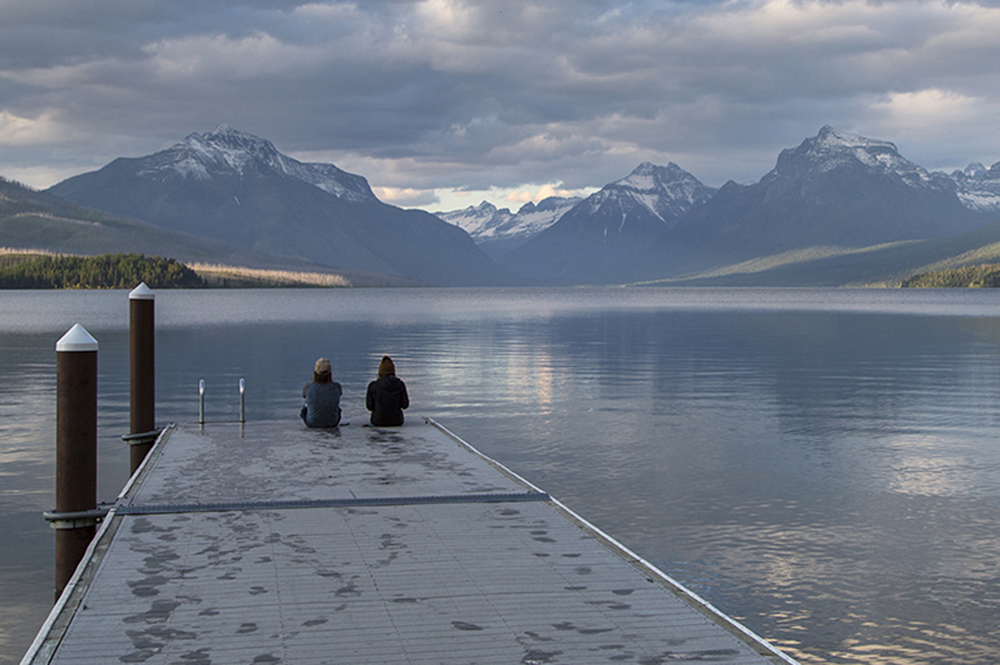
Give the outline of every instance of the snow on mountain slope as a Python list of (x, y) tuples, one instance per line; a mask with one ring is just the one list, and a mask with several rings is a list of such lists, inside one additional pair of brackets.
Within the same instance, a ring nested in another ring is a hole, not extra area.
[(603, 279), (603, 271), (634, 255), (674, 228), (685, 215), (703, 205), (713, 196), (716, 190), (703, 184), (692, 175), (675, 164), (660, 167), (645, 161), (624, 178), (606, 185), (561, 216), (556, 222), (504, 256), (502, 261), (512, 269), (536, 279), (554, 283), (589, 283)]
[(562, 215), (580, 202), (580, 198), (548, 197), (537, 204), (530, 202), (526, 203), (514, 214), (507, 208), (498, 208), (485, 200), (477, 206), (470, 206), (461, 210), (434, 213), (440, 218), (461, 228), (471, 235), (477, 243), (514, 242), (527, 239), (555, 223)]
[(582, 201), (581, 197), (549, 197), (536, 204), (529, 202), (525, 204), (520, 208), (508, 227), (500, 229), (508, 235), (525, 238), (530, 237), (542, 231), (552, 225), (564, 214)]
[(279, 174), (309, 183), (339, 198), (354, 202), (377, 201), (365, 178), (345, 172), (331, 164), (300, 162), (279, 152), (270, 141), (232, 128), (223, 124), (209, 134), (192, 133), (181, 142), (167, 149), (144, 158), (136, 175), (153, 179), (171, 176), (187, 179), (206, 180), (229, 177), (242, 177), (253, 172)]
[(972, 163), (962, 171), (956, 171), (950, 175), (956, 183), (958, 188), (957, 193), (961, 202), (968, 208), (1000, 216), (1000, 161), (988, 169), (980, 163)]
[(489, 202), (484, 200), (478, 206), (470, 206), (464, 209), (434, 213), (439, 218), (464, 230), (474, 238), (495, 236), (497, 226), (506, 225), (514, 214), (507, 208), (499, 209)]
[(390, 275), (421, 283), (441, 285), (491, 285), (505, 282), (509, 276), (475, 244), (468, 234), (424, 211), (403, 209), (382, 203), (373, 195), (365, 178), (345, 173), (332, 164), (306, 164), (278, 152), (270, 141), (223, 126), (208, 134), (192, 134), (170, 148), (144, 157), (116, 159), (96, 171), (75, 176), (53, 186), (47, 192), (85, 206), (144, 221), (166, 229), (212, 238), (269, 255), (298, 258), (333, 267)]
[(708, 200), (716, 190), (706, 186), (691, 174), (672, 162), (665, 167), (643, 162), (626, 177), (607, 185), (583, 201), (590, 215), (613, 202), (625, 213), (637, 206), (644, 208), (667, 225), (671, 225), (687, 212)]
[(779, 155), (775, 169), (761, 180), (797, 179), (809, 173), (824, 173), (844, 168), (859, 167), (865, 169), (871, 173), (898, 179), (911, 187), (940, 189), (948, 186), (949, 179), (938, 174), (932, 174), (922, 167), (902, 157), (893, 143), (839, 131), (827, 125), (820, 130), (816, 137), (809, 138), (797, 147), (783, 150)]
[(799, 176), (812, 169), (823, 173), (852, 165), (861, 165), (875, 174), (896, 178), (913, 188), (940, 191), (954, 191), (963, 206), (974, 211), (1000, 214), (1000, 161), (988, 169), (980, 163), (973, 163), (961, 171), (956, 171), (949, 175), (939, 171), (930, 172), (900, 155), (895, 144), (835, 130), (829, 126), (824, 126), (816, 137), (806, 140), (798, 148), (782, 151), (775, 172), (777, 176), (788, 176), (790, 171)]

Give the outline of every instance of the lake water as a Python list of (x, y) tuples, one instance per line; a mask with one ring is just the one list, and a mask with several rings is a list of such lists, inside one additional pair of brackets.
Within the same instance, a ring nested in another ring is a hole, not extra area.
[[(239, 378), (247, 379), (247, 419), (295, 418), (315, 358), (328, 356), (344, 389), (344, 418), (355, 427), (365, 422), (364, 389), (384, 352), (392, 356), (412, 398), (409, 416), (429, 415), (558, 498), (727, 613), (805, 663), (995, 663), (1000, 644), (1000, 291), (699, 289), (345, 290), (160, 291), (157, 295), (157, 421), (196, 421), (198, 379), (206, 379), (208, 420), (237, 418)], [(126, 292), (0, 292), (0, 547), (0, 664), (17, 662), (51, 607), (53, 536), (39, 513), (53, 507), (55, 341), (77, 321), (99, 340), (99, 500), (113, 500), (127, 476), (128, 380)]]

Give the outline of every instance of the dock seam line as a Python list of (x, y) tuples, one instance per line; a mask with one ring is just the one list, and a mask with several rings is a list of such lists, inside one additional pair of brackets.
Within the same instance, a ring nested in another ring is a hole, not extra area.
[(387, 497), (317, 500), (297, 500), (254, 502), (232, 502), (193, 504), (129, 505), (123, 505), (116, 508), (116, 514), (124, 516), (135, 515), (155, 515), (180, 513), (213, 512), (282, 509), (329, 508), (455, 504), (551, 501), (551, 497), (546, 493), (532, 492), (530, 493), (510, 493), (455, 495), (441, 495), (406, 497)]

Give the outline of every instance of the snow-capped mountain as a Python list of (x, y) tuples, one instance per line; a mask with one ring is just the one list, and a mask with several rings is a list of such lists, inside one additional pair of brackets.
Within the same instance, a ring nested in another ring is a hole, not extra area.
[(948, 192), (954, 191), (962, 205), (971, 210), (1000, 214), (1000, 161), (988, 168), (977, 162), (970, 163), (965, 169), (948, 174), (938, 171), (929, 171), (900, 155), (896, 144), (838, 131), (827, 124), (814, 138), (806, 139), (798, 148), (781, 151), (776, 167), (762, 179), (761, 183), (797, 183), (810, 172), (820, 173), (853, 167), (865, 168), (871, 175), (896, 179), (915, 189), (926, 189)]
[(820, 173), (855, 167), (867, 170), (870, 175), (894, 179), (915, 189), (935, 190), (941, 192), (955, 192), (963, 206), (972, 210), (1000, 215), (1000, 161), (988, 169), (982, 163), (972, 163), (963, 170), (948, 174), (938, 171), (931, 172), (901, 156), (893, 143), (839, 131), (825, 125), (814, 138), (807, 139), (798, 148), (782, 151), (774, 170), (761, 179), (761, 183), (796, 183), (811, 172)]
[(626, 177), (607, 185), (586, 199), (577, 214), (595, 215), (603, 211), (609, 213), (612, 220), (619, 215), (623, 221), (627, 215), (639, 211), (648, 212), (668, 227), (672, 227), (683, 215), (708, 200), (717, 190), (706, 186), (691, 174), (672, 162), (665, 167), (643, 162)]
[(893, 143), (839, 131), (828, 125), (821, 128), (816, 137), (808, 138), (796, 148), (783, 150), (779, 155), (775, 168), (762, 179), (760, 183), (793, 183), (810, 174), (820, 174), (843, 169), (858, 168), (866, 170), (871, 174), (897, 178), (902, 182), (916, 188), (940, 186), (943, 179), (933, 175), (918, 165), (902, 157)]
[[(730, 181), (706, 204), (692, 211), (671, 231), (638, 256), (615, 269), (617, 279), (657, 279), (808, 247), (830, 246), (856, 248), (897, 241), (948, 237), (964, 233), (993, 220), (981, 210), (970, 207), (961, 199), (956, 179), (939, 172), (930, 172), (900, 155), (895, 144), (838, 131), (826, 125), (818, 134), (779, 154), (775, 168), (753, 185), (739, 185)], [(969, 176), (969, 191), (986, 186), (983, 174)]]
[(271, 255), (305, 259), (330, 267), (392, 275), (417, 281), (446, 285), (494, 284), (507, 280), (503, 270), (477, 247), (467, 233), (423, 211), (402, 209), (379, 202), (363, 177), (344, 172), (333, 164), (302, 163), (279, 152), (270, 141), (223, 125), (205, 136), (195, 133), (170, 148), (145, 157), (116, 159), (100, 170), (71, 178), (50, 188), (49, 192), (78, 204), (151, 223), (169, 229), (212, 238)]
[(463, 209), (444, 212), (435, 212), (434, 214), (445, 221), (463, 229), (475, 239), (482, 235), (495, 235), (496, 227), (507, 224), (514, 215), (508, 208), (498, 208), (490, 202), (484, 200), (479, 205), (467, 207)]
[(377, 200), (365, 178), (346, 172), (331, 164), (300, 162), (279, 152), (270, 141), (235, 129), (227, 125), (221, 125), (208, 134), (192, 133), (181, 142), (165, 150), (141, 159), (135, 172), (138, 177), (156, 179), (178, 178), (200, 180), (243, 178), (250, 176), (283, 175), (309, 183), (341, 199), (357, 202)]
[(602, 271), (647, 246), (676, 225), (684, 215), (708, 201), (716, 190), (701, 183), (697, 178), (674, 163), (661, 167), (645, 161), (625, 178), (611, 183), (588, 197), (564, 214), (553, 224), (504, 257), (504, 262), (512, 268), (541, 279), (570, 282), (594, 280)]
[(960, 200), (966, 207), (995, 215), (1000, 219), (1000, 162), (995, 163), (988, 170), (982, 163), (974, 162), (961, 171), (956, 171), (951, 174), (951, 178), (957, 184), (957, 193)]
[(822, 172), (858, 166), (865, 168), (873, 175), (894, 178), (916, 189), (930, 189), (945, 192), (955, 191), (961, 204), (971, 210), (1000, 214), (1000, 161), (989, 168), (978, 162), (971, 163), (963, 170), (948, 174), (938, 171), (931, 172), (901, 156), (895, 144), (838, 131), (829, 126), (824, 126), (816, 137), (807, 140), (797, 149), (785, 150), (779, 155), (777, 167), (760, 181), (795, 183), (809, 171)]
[(485, 200), (479, 206), (470, 206), (461, 210), (436, 213), (438, 217), (461, 228), (471, 235), (479, 247), (495, 258), (519, 246), (538, 233), (552, 225), (565, 213), (581, 201), (580, 197), (548, 197), (537, 204), (530, 202), (524, 204), (515, 214), (507, 208), (498, 208)]

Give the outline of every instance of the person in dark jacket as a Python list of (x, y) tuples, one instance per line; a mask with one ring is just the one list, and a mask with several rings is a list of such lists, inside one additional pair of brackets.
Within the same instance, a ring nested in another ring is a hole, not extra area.
[(409, 400), (404, 382), (396, 377), (394, 363), (388, 356), (383, 356), (378, 368), (378, 378), (368, 385), (366, 396), (366, 406), (371, 412), (370, 424), (374, 426), (397, 426), (402, 425), (404, 421), (403, 410), (409, 407)]
[(338, 426), (341, 418), (340, 399), (342, 395), (342, 388), (340, 384), (332, 380), (332, 371), (330, 361), (324, 358), (320, 358), (315, 362), (313, 381), (305, 385), (303, 389), (303, 396), (305, 403), (301, 410), (300, 414), (307, 427), (313, 428), (334, 427)]

